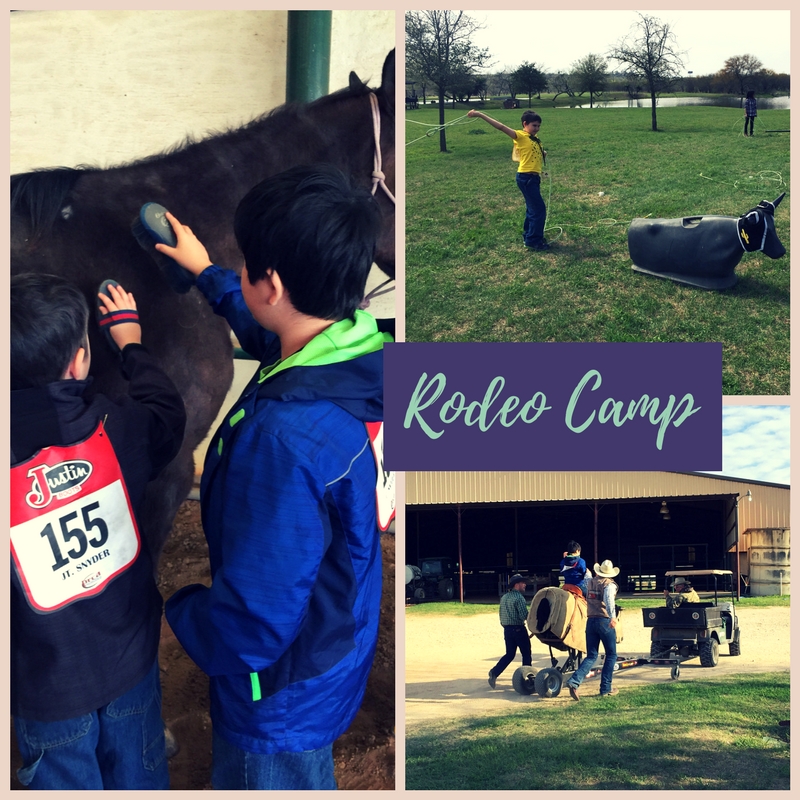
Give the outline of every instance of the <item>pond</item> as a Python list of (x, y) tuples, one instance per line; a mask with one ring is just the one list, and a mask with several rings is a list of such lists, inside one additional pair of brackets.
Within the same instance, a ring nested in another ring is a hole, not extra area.
[[(735, 108), (739, 109), (743, 107), (738, 97), (721, 98), (717, 97), (702, 98), (704, 97), (657, 97), (657, 107), (694, 106), (717, 106)], [(594, 108), (651, 108), (651, 99), (647, 97), (633, 100), (626, 100), (606, 101), (598, 100), (594, 102)], [(757, 97), (758, 109), (790, 109), (790, 96), (780, 97)], [(578, 108), (591, 108), (589, 103), (569, 107)]]

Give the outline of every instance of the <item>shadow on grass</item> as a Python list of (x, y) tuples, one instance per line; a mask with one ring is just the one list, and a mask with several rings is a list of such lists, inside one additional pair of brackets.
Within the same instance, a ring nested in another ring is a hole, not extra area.
[(675, 682), (629, 689), (612, 698), (587, 697), (579, 703), (538, 703), (503, 715), (445, 721), (406, 731), (406, 789), (543, 790), (618, 789), (678, 789), (789, 790), (789, 756), (788, 731), (778, 724), (789, 715), (789, 673), (776, 673), (688, 683)]

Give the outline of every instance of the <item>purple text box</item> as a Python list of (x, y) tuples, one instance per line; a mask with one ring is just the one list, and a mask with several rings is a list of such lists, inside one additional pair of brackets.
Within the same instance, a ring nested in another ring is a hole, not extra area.
[(393, 343), (385, 345), (384, 408), (385, 463), (388, 470), (409, 471), (520, 470), (524, 471), (627, 470), (709, 471), (722, 469), (722, 345), (718, 343)]

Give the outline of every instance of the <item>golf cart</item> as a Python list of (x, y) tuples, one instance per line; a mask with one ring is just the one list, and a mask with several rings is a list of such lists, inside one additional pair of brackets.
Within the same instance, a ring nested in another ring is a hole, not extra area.
[(713, 667), (718, 664), (720, 646), (727, 643), (731, 657), (740, 655), (740, 630), (734, 604), (734, 588), (731, 570), (706, 569), (702, 570), (674, 570), (666, 572), (665, 588), (668, 592), (676, 577), (689, 579), (696, 590), (699, 584), (706, 587), (699, 592), (700, 602), (685, 602), (671, 607), (643, 609), (643, 625), (652, 629), (650, 655), (653, 660), (667, 658), (676, 652), (681, 661), (699, 656), (702, 667)]

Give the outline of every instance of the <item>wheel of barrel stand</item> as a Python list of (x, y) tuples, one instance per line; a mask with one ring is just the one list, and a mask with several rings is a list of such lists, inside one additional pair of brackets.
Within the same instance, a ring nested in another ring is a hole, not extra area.
[(557, 668), (547, 668), (537, 673), (535, 677), (535, 688), (538, 695), (543, 698), (550, 698), (558, 696), (561, 690), (563, 682), (563, 675)]
[(679, 678), (680, 674), (680, 664), (676, 662), (671, 668), (670, 675), (671, 679), (675, 680)]
[(536, 670), (530, 666), (519, 666), (512, 675), (512, 684), (514, 689), (519, 693), (525, 695), (530, 695), (534, 693), (535, 689), (535, 682)]

